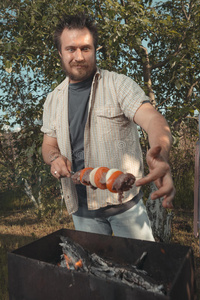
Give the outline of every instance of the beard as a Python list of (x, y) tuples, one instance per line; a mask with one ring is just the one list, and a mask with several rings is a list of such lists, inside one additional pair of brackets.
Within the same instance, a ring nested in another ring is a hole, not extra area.
[[(82, 62), (78, 63), (72, 62), (68, 65), (70, 66), (66, 66), (63, 60), (64, 59), (61, 59), (62, 67), (65, 73), (69, 78), (72, 81), (80, 82), (85, 80), (93, 76), (95, 73), (97, 69), (96, 63), (96, 59), (95, 57), (94, 61), (89, 64), (86, 62)], [(79, 67), (81, 68), (76, 68)]]

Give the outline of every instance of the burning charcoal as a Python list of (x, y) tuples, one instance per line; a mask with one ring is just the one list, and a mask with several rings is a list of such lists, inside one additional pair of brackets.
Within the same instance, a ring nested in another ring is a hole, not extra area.
[(137, 287), (149, 291), (160, 294), (165, 294), (165, 291), (163, 285), (158, 285), (145, 271), (137, 269), (137, 266), (141, 267), (147, 254), (145, 251), (136, 262), (135, 266), (129, 265), (127, 266), (116, 264), (112, 261), (106, 260), (94, 253), (92, 255), (85, 250), (78, 244), (74, 242), (69, 238), (65, 237), (61, 237), (62, 243), (59, 244), (62, 246), (63, 254), (61, 257), (61, 266), (66, 267), (71, 270), (75, 270), (79, 271), (86, 272), (100, 278), (107, 279), (117, 282), (123, 283), (132, 287)]
[(68, 269), (72, 270), (79, 269), (88, 272), (87, 264), (88, 258), (87, 252), (83, 249), (80, 245), (73, 242), (68, 238), (62, 237), (60, 237), (62, 242), (60, 244), (62, 248), (63, 252), (61, 263), (61, 267), (66, 267), (66, 265)]

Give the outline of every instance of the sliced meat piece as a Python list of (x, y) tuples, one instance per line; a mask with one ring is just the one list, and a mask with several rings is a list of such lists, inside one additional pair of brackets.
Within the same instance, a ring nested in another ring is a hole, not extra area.
[(113, 190), (119, 193), (122, 192), (127, 191), (132, 188), (132, 187), (135, 182), (135, 176), (133, 174), (129, 173), (123, 173), (119, 175), (114, 182), (112, 188)]
[(87, 169), (84, 173), (82, 177), (82, 182), (81, 183), (85, 185), (89, 185), (92, 186), (90, 180), (90, 174), (92, 170), (93, 169)]
[(76, 173), (71, 176), (71, 178), (74, 184), (81, 184), (89, 186), (94, 189), (96, 189), (96, 187), (92, 186), (90, 180), (90, 174), (93, 169), (94, 168), (86, 168), (81, 170), (80, 170), (76, 172)]

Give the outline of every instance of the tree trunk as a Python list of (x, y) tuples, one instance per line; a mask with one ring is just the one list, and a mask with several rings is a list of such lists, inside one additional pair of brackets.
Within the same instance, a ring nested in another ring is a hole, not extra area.
[[(172, 222), (173, 214), (172, 212), (168, 212), (167, 209), (163, 208), (162, 203), (162, 198), (160, 198), (156, 200), (151, 200), (151, 195), (150, 195), (146, 203), (146, 207), (148, 215), (150, 220), (153, 233), (154, 237), (156, 241), (161, 242), (169, 243), (171, 239), (171, 226)], [(154, 183), (151, 183), (151, 188), (152, 192), (157, 190), (157, 188)]]
[(140, 47), (143, 51), (143, 56), (142, 54), (143, 59), (145, 56), (145, 62), (143, 64), (143, 71), (144, 83), (148, 93), (149, 99), (150, 97), (151, 104), (155, 107), (156, 105), (155, 96), (154, 92), (152, 88), (151, 73), (151, 67), (148, 52), (147, 48), (140, 46)]
[(36, 200), (33, 194), (31, 185), (30, 185), (26, 179), (24, 179), (24, 185), (25, 185), (24, 189), (26, 194), (33, 203), (35, 207), (35, 208), (40, 209), (41, 207), (41, 194), (39, 191), (38, 200), (37, 198), (38, 202)]

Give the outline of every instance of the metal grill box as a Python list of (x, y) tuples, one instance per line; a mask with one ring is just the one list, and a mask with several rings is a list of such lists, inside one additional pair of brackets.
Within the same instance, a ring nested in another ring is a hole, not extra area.
[[(8, 254), (9, 300), (76, 300), (139, 300), (150, 300), (154, 299), (165, 300), (169, 299), (174, 300), (188, 300), (195, 299), (195, 287), (194, 262), (192, 248), (173, 244), (167, 244), (130, 239), (83, 232), (65, 229), (62, 229), (31, 243)], [(95, 253), (104, 258), (111, 259), (116, 263), (129, 264), (133, 264), (142, 253), (146, 251), (148, 254), (144, 262), (143, 269), (149, 273), (155, 281), (161, 282), (168, 286), (168, 290), (167, 295), (156, 294), (137, 288), (133, 288), (121, 283), (112, 282), (112, 280), (99, 278), (88, 274), (70, 270), (57, 266), (62, 250), (60, 244), (60, 236), (70, 237), (74, 242), (79, 243), (83, 248), (91, 253)]]

